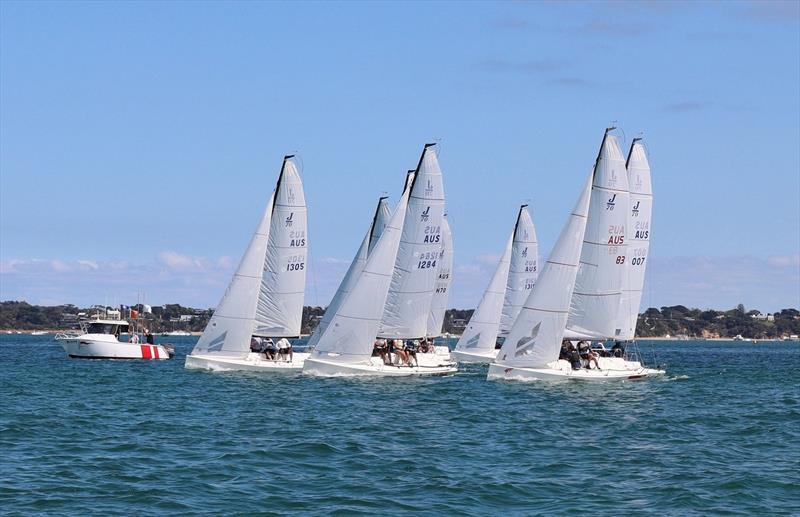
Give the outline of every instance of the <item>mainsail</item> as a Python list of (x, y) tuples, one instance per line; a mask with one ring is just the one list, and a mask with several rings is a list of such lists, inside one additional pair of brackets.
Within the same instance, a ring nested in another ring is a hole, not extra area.
[(566, 323), (573, 290), (575, 286), (581, 252), (581, 245), (587, 225), (587, 217), (592, 181), (590, 176), (569, 219), (542, 270), (534, 287), (519, 314), (497, 357), (497, 364), (520, 367), (542, 367), (557, 359)]
[(378, 241), (390, 216), (390, 212), (386, 197), (380, 197), (372, 221), (359, 249), (350, 265), (333, 298), (328, 306), (322, 319), (309, 340), (308, 347), (315, 347), (342, 302), (352, 289), (367, 261), (369, 255)]
[(402, 234), (394, 266), (393, 274), (378, 333), (380, 337), (409, 339), (425, 336), (428, 328), (428, 314), (430, 310), (438, 274), (438, 257), (441, 247), (444, 198), (442, 175), (433, 144), (426, 144), (422, 154), (411, 184), (409, 199), (402, 227)]
[(490, 282), (468, 324), (457, 343), (456, 350), (471, 352), (483, 352), (495, 349), (504, 301), (507, 279), (509, 272), (514, 234), (512, 233), (507, 242), (505, 250), (492, 277)]
[(651, 234), (652, 193), (651, 180), (651, 172), (645, 148), (640, 139), (636, 138), (632, 142), (626, 165), (630, 192), (630, 207), (626, 235), (626, 239), (628, 247), (620, 307), (620, 333), (618, 338), (624, 340), (634, 340), (635, 332), (641, 301)]
[(393, 274), (394, 265), (402, 234), (402, 224), (407, 212), (410, 189), (406, 188), (380, 238), (369, 256), (363, 269), (356, 279), (349, 294), (342, 301), (338, 308), (334, 313), (326, 330), (321, 336), (314, 351), (314, 356), (326, 356), (326, 359), (344, 363), (364, 362), (370, 359), (376, 334), (379, 326)]
[(594, 167), (592, 189), (585, 235), (581, 253), (580, 266), (575, 283), (565, 335), (570, 338), (603, 339), (616, 337), (617, 331), (623, 272), (627, 253), (626, 233), (629, 205), (629, 192), (624, 156), (615, 137), (609, 134), (610, 128), (606, 132)]
[(277, 183), (265, 263), (263, 269), (261, 285), (256, 310), (254, 334), (261, 336), (278, 337), (291, 337), (300, 335), (302, 312), (305, 288), (307, 241), (307, 212), (302, 184), (298, 170), (290, 155), (284, 158), (283, 166)]
[(520, 310), (528, 296), (538, 276), (538, 243), (534, 225), (526, 205), (522, 205), (519, 211), (513, 237), (513, 245), (505, 295), (499, 330), (500, 336), (506, 336), (510, 330)]
[(453, 249), (453, 238), (446, 214), (443, 219), (442, 230), (442, 248), (440, 252), (439, 265), (439, 270), (435, 286), (435, 289), (428, 318), (428, 322), (427, 337), (435, 337), (441, 335), (445, 315), (449, 296), (449, 289), (452, 279), (452, 271), (454, 250)]

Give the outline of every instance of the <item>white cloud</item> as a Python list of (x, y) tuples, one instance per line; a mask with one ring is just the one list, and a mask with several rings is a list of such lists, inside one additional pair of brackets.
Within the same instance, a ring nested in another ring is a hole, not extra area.
[(186, 255), (183, 255), (174, 251), (160, 251), (157, 256), (160, 263), (172, 269), (185, 269), (202, 267), (199, 260)]

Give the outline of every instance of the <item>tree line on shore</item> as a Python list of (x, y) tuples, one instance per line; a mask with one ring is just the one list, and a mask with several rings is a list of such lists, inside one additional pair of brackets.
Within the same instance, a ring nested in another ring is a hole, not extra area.
[[(763, 314), (757, 310), (746, 310), (742, 304), (733, 309), (721, 311), (690, 308), (681, 305), (648, 309), (640, 315), (637, 327), (637, 336), (642, 337), (686, 336), (692, 338), (730, 338), (740, 335), (746, 338), (763, 339), (800, 335), (800, 310), (789, 308), (770, 314)], [(0, 330), (66, 330), (77, 327), (80, 320), (105, 309), (116, 308), (97, 306), (82, 308), (70, 304), (54, 306), (31, 305), (23, 301), (2, 301), (0, 305)], [(152, 313), (145, 313), (143, 304), (129, 306), (139, 313), (137, 317), (144, 320), (146, 326), (155, 333), (179, 330), (194, 332), (203, 331), (214, 309), (197, 309), (174, 304), (152, 307)], [(452, 334), (460, 334), (472, 315), (473, 309), (450, 309), (446, 312), (443, 331)], [(310, 333), (317, 326), (325, 312), (325, 308), (306, 306), (303, 311), (302, 333)], [(128, 312), (124, 317), (131, 317)]]

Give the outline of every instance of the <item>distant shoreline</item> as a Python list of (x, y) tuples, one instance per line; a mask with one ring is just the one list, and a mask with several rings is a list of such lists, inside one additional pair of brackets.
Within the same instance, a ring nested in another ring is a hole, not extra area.
[[(777, 338), (749, 339), (741, 340), (737, 340), (733, 338), (715, 337), (711, 338), (693, 337), (687, 337), (679, 338), (673, 337), (659, 336), (657, 337), (638, 337), (635, 341), (665, 341), (669, 342), (694, 341), (725, 342), (735, 342), (739, 341), (744, 342), (797, 342), (799, 341)], [(33, 335), (34, 332), (44, 332), (39, 335), (54, 335), (59, 333), (74, 332), (74, 330), (54, 329), (28, 330), (1, 329), (0, 335)], [(154, 336), (167, 337), (190, 337), (188, 336), (172, 336), (162, 333), (155, 333)], [(189, 336), (199, 337), (203, 332), (189, 332)], [(461, 336), (452, 334), (448, 337), (456, 339)], [(306, 337), (305, 333), (302, 337)]]

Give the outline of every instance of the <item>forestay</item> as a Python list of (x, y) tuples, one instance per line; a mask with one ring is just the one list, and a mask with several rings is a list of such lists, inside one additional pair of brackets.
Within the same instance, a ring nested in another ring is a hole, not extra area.
[(615, 137), (609, 134), (610, 128), (604, 136), (594, 169), (592, 190), (585, 236), (581, 253), (580, 266), (576, 280), (567, 325), (567, 338), (613, 339), (617, 333), (618, 317), (627, 246), (625, 241), (629, 204), (628, 182), (624, 156)]
[(538, 243), (534, 225), (526, 205), (521, 205), (514, 230), (512, 251), (504, 302), (499, 329), (500, 336), (505, 337), (510, 330), (520, 310), (527, 298), (538, 276)]
[(394, 265), (402, 234), (402, 223), (407, 212), (410, 190), (406, 188), (393, 214), (351, 290), (334, 313), (326, 330), (321, 336), (313, 353), (315, 357), (324, 356), (326, 360), (347, 363), (369, 361), (373, 350), (374, 340), (379, 326), (392, 277)]
[(322, 319), (312, 335), (308, 343), (308, 347), (315, 347), (342, 302), (354, 285), (365, 265), (369, 255), (380, 237), (390, 216), (390, 212), (386, 197), (381, 197), (377, 206), (369, 228), (359, 248), (337, 290), (326, 310)]
[(256, 311), (254, 334), (261, 336), (278, 337), (300, 336), (301, 322), (305, 288), (307, 241), (307, 212), (302, 184), (298, 170), (291, 156), (286, 156), (276, 188), (266, 256)]
[(630, 207), (626, 235), (628, 248), (625, 271), (623, 275), (623, 284), (620, 308), (620, 340), (633, 340), (639, 313), (647, 264), (651, 232), (652, 195), (651, 172), (645, 148), (640, 139), (633, 139), (626, 164), (630, 195)]
[(457, 343), (456, 350), (474, 353), (494, 350), (496, 345), (510, 264), (514, 234), (508, 238), (507, 244), (493, 275), (490, 282), (468, 324)]
[(428, 325), (428, 318), (438, 273), (438, 260), (441, 244), (441, 236), (444, 207), (444, 197), (442, 175), (433, 144), (426, 144), (412, 181), (407, 209), (402, 227), (402, 233), (389, 289), (378, 334), (380, 337), (405, 339), (425, 336)]
[(261, 275), (265, 258), (269, 231), (273, 210), (274, 192), (270, 196), (267, 207), (256, 229), (229, 285), (191, 354), (241, 355), (249, 352), (250, 340), (254, 326), (254, 318), (261, 281)]
[(543, 367), (557, 359), (564, 331), (577, 272), (585, 230), (592, 182), (590, 177), (587, 181), (571, 214), (539, 276), (537, 282), (520, 312), (495, 361), (500, 364), (516, 367)]
[(436, 281), (434, 293), (428, 318), (428, 322), (427, 337), (435, 337), (441, 335), (445, 315), (449, 296), (449, 291), (452, 278), (452, 271), (454, 251), (452, 234), (448, 219), (445, 214), (443, 219), (442, 230), (442, 248), (440, 252), (438, 277)]

